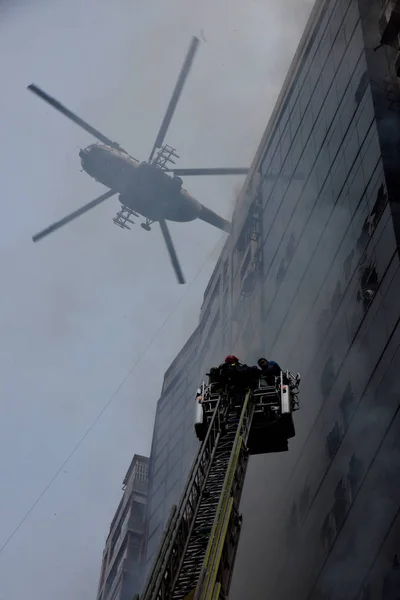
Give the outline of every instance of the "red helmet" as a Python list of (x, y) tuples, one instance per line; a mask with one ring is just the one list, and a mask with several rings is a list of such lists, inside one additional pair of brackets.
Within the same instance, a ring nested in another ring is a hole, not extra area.
[(232, 355), (228, 355), (225, 359), (225, 363), (231, 364), (238, 363), (239, 361), (239, 360), (236, 356)]

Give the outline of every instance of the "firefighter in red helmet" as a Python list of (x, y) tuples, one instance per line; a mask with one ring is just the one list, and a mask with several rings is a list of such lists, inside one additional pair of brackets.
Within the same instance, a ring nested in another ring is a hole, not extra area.
[(225, 359), (224, 363), (232, 365), (239, 364), (239, 360), (236, 356), (232, 355), (228, 355)]

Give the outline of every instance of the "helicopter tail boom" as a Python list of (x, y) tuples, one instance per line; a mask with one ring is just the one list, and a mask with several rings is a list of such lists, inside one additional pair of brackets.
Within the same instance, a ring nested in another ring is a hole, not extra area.
[(211, 225), (228, 233), (230, 233), (231, 229), (231, 223), (219, 216), (219, 215), (203, 205), (201, 205), (201, 210), (198, 218)]

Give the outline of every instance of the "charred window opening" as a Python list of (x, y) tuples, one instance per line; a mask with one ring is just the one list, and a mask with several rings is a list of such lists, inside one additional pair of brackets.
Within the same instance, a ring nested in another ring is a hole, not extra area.
[(280, 266), (276, 275), (276, 281), (279, 285), (282, 282), (286, 274), (288, 266), (292, 259), (295, 253), (295, 242), (296, 240), (295, 235), (292, 231), (285, 252), (285, 258), (282, 259)]
[(331, 355), (325, 364), (321, 375), (320, 382), (320, 388), (322, 395), (325, 400), (329, 394), (332, 388), (335, 378), (335, 373), (333, 357)]
[(372, 261), (370, 264), (361, 271), (360, 282), (359, 284), (360, 288), (357, 294), (357, 301), (363, 303), (364, 310), (366, 310), (372, 301), (379, 286), (378, 274), (375, 266)]
[(368, 243), (373, 231), (371, 216), (369, 214), (365, 220), (362, 227), (361, 233), (357, 240), (356, 246), (359, 252), (362, 253)]
[(259, 239), (261, 231), (260, 226), (260, 210), (259, 206), (255, 203), (253, 203), (249, 210), (248, 215), (236, 244), (236, 250), (239, 252), (243, 252), (247, 248), (251, 241), (256, 241)]
[(326, 446), (328, 455), (330, 460), (332, 460), (340, 443), (342, 437), (340, 428), (338, 422), (336, 421), (332, 429), (328, 435), (326, 439)]
[(375, 203), (371, 212), (371, 216), (373, 220), (373, 228), (375, 229), (378, 223), (378, 222), (384, 211), (387, 203), (387, 194), (385, 190), (384, 184), (381, 184), (378, 190), (376, 199)]
[(376, 200), (372, 210), (364, 221), (361, 233), (357, 241), (357, 248), (359, 252), (363, 252), (369, 240), (377, 226), (380, 219), (385, 209), (387, 202), (387, 194), (384, 185), (382, 183), (377, 192)]

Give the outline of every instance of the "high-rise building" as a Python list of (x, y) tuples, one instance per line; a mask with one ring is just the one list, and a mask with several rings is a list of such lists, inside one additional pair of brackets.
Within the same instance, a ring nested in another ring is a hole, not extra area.
[[(296, 415), (297, 435), (286, 454), (257, 457), (250, 462), (243, 501), (244, 525), (231, 594), (232, 600), (270, 597), (276, 600), (392, 600), (398, 596), (385, 596), (399, 574), (400, 540), (400, 437), (399, 388), (400, 374), (400, 279), (399, 256), (400, 234), (400, 0), (317, 0), (247, 178), (233, 217), (233, 228), (205, 294), (199, 327), (173, 365), (174, 378), (159, 400), (151, 458), (149, 523), (160, 505), (158, 532), (147, 554), (151, 561), (172, 503), (178, 499), (197, 443), (178, 443), (173, 455), (176, 415), (164, 424), (179, 393), (180, 408), (179, 439), (194, 439), (192, 416), (195, 390), (206, 368), (221, 360), (227, 349), (249, 363), (261, 353), (302, 374), (301, 409)], [(170, 470), (183, 457), (185, 464), (174, 484), (175, 493), (169, 496)], [(166, 428), (163, 454), (156, 447), (162, 427)], [(186, 351), (197, 363), (189, 372)]]
[(124, 493), (112, 522), (103, 553), (101, 572), (97, 596), (97, 600), (132, 600), (135, 594), (139, 592), (142, 584), (143, 567), (141, 563), (143, 539), (145, 526), (145, 508), (147, 500), (148, 486), (148, 458), (135, 454), (130, 465), (123, 482)]

